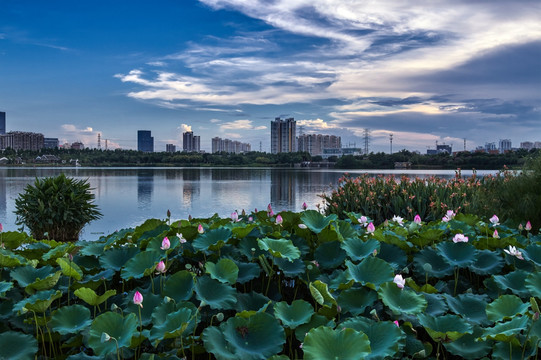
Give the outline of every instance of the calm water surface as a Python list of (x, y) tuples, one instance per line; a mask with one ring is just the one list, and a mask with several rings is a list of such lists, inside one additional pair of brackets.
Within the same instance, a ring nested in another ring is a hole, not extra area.
[[(216, 213), (222, 216), (230, 216), (231, 212), (244, 209), (248, 212), (255, 208), (264, 209), (270, 203), (275, 211), (288, 210), (299, 211), (304, 201), (312, 208), (321, 203), (320, 194), (330, 192), (345, 171), (355, 176), (363, 173), (403, 175), (425, 177), (434, 175), (447, 178), (455, 176), (455, 172), (446, 170), (429, 171), (401, 170), (354, 170), (312, 169), (240, 168), (82, 168), (0, 168), (0, 219), (5, 231), (17, 230), (15, 223), (15, 200), (29, 183), (33, 183), (36, 177), (55, 176), (62, 172), (69, 176), (81, 179), (88, 179), (96, 198), (95, 202), (103, 214), (103, 218), (89, 224), (83, 231), (81, 238), (87, 240), (95, 240), (102, 234), (109, 234), (119, 229), (137, 226), (149, 218), (165, 218), (167, 210), (171, 211), (173, 219), (186, 219), (190, 214), (194, 217), (209, 217)], [(478, 171), (478, 175), (482, 176), (496, 171)], [(471, 171), (462, 171), (463, 175), (471, 177)]]

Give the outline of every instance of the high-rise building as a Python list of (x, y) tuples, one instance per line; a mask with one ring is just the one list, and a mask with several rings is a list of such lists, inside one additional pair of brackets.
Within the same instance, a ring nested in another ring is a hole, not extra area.
[(310, 134), (303, 134), (298, 137), (298, 142), (297, 151), (306, 152), (310, 153), (311, 156), (323, 155), (325, 149), (341, 149), (341, 137), (332, 135)]
[(57, 138), (44, 138), (44, 148), (49, 149), (54, 149), (59, 147), (59, 139)]
[(25, 132), (16, 131), (0, 135), (0, 149), (11, 148), (15, 150), (27, 150), (36, 151), (42, 149), (44, 146), (44, 138), (43, 134), (39, 133)]
[(0, 112), (0, 135), (6, 134), (5, 133), (6, 127), (6, 113), (4, 112)]
[(500, 153), (504, 153), (512, 150), (512, 143), (510, 139), (500, 139), (499, 142), (499, 151)]
[(176, 152), (176, 146), (173, 144), (166, 144), (166, 152), (171, 153), (172, 153)]
[(186, 152), (200, 152), (200, 136), (194, 136), (192, 131), (188, 131), (183, 133), (183, 151)]
[(212, 153), (217, 153), (221, 152), (234, 153), (236, 154), (251, 151), (251, 145), (248, 143), (242, 143), (238, 141), (233, 141), (229, 139), (223, 139), (219, 137), (213, 137), (212, 140)]
[(285, 152), (297, 152), (296, 133), (296, 121), (292, 118), (288, 118), (284, 120), (278, 117), (273, 121), (271, 121), (271, 153), (275, 154)]
[(138, 151), (147, 152), (154, 152), (154, 139), (151, 135), (151, 131), (147, 130), (138, 130), (138, 141), (137, 143), (138, 147)]

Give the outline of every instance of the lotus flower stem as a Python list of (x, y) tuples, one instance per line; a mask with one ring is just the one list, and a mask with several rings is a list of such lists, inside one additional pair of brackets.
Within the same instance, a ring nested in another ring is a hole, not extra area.
[(457, 267), (455, 271), (455, 281), (454, 292), (453, 296), (456, 296), (457, 285), (458, 283), (459, 272), (459, 268)]
[(43, 350), (45, 357), (47, 357), (47, 353), (45, 343), (44, 335), (43, 330), (39, 327), (38, 322), (37, 316), (35, 312), (36, 311), (32, 311), (34, 316), (34, 320), (36, 325), (36, 338), (39, 339), (39, 332), (41, 332), (41, 334)]
[[(138, 306), (138, 309), (139, 317), (140, 326), (139, 339), (142, 335), (142, 322), (141, 307), (143, 306)], [(138, 346), (139, 358), (141, 355), (141, 343), (140, 339), (138, 340), (140, 341)]]
[(45, 325), (45, 327), (47, 330), (48, 335), (50, 343), (50, 350), (52, 347), (52, 352), (55, 359), (56, 357), (56, 352), (54, 344), (50, 330), (48, 327), (47, 323), (47, 319), (44, 311), (43, 313), (43, 317)]

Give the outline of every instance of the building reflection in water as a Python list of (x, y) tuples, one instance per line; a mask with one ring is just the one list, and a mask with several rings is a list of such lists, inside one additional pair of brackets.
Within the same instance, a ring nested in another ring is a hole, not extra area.
[(295, 172), (285, 171), (280, 171), (276, 172), (271, 172), (271, 183), (270, 190), (271, 204), (278, 208), (286, 208), (295, 203), (296, 198), (295, 179)]
[(154, 182), (154, 169), (137, 169), (137, 190), (138, 208), (141, 210), (151, 210), (151, 205)]
[(182, 205), (184, 209), (190, 212), (193, 207), (193, 203), (198, 201), (200, 196), (201, 170), (196, 168), (194, 169), (184, 168), (186, 169), (182, 169), (182, 177), (183, 181), (182, 190)]
[(0, 169), (0, 219), (7, 219), (7, 185), (6, 180), (7, 176), (7, 169)]

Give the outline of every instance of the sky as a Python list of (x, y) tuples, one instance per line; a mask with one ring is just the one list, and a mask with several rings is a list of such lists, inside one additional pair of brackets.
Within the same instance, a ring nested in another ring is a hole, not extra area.
[(270, 151), (270, 121), (277, 117), (293, 117), (297, 122), (297, 132), (340, 135), (344, 146), (364, 147), (364, 129), (370, 130), (370, 152), (390, 152), (389, 134), (393, 134), (393, 151), (404, 149), (423, 153), (437, 144), (452, 144), (454, 150), (470, 149), (508, 138), (516, 148), (523, 141), (541, 141), (541, 2), (537, 0), (401, 0), (181, 0), (131, 1), (0, 0), (0, 111), (6, 111), (6, 131), (32, 131), (59, 138), (61, 143), (81, 141), (88, 147), (97, 148), (98, 132), (110, 148), (136, 149), (137, 130), (152, 130), (156, 151), (164, 151), (167, 142), (182, 147), (182, 131), (190, 130), (201, 137), (201, 149), (211, 151), (211, 138), (217, 136), (250, 143), (253, 150)]

